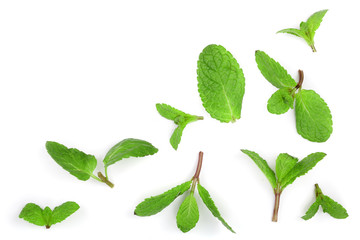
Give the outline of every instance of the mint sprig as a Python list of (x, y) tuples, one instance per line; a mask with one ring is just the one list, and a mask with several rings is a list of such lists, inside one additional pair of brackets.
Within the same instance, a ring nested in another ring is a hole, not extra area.
[(243, 72), (238, 63), (231, 53), (222, 46), (212, 44), (205, 47), (199, 56), (197, 72), (198, 86), (198, 90), (204, 107), (211, 117), (220, 121), (221, 122), (234, 122), (238, 119), (240, 119), (241, 114), (242, 102), (245, 91), (245, 78)]
[(273, 214), (272, 221), (277, 223), (278, 217), (278, 212), (280, 204), (280, 198), (281, 194), (286, 187), (294, 182), (296, 178), (297, 178), (305, 174), (310, 170), (321, 160), (327, 155), (321, 152), (312, 153), (300, 161), (296, 158), (286, 153), (282, 153), (277, 157), (276, 164), (276, 169), (275, 173), (269, 166), (268, 163), (255, 152), (243, 149), (242, 152), (249, 156), (265, 175), (269, 181), (273, 189), (275, 197), (275, 201)]
[(174, 131), (170, 139), (170, 143), (172, 147), (173, 147), (176, 151), (181, 140), (183, 130), (184, 130), (187, 125), (188, 124), (195, 121), (199, 120), (203, 120), (203, 116), (197, 116), (188, 114), (166, 104), (158, 104), (160, 103), (156, 104), (156, 108), (160, 115), (167, 119), (174, 121), (174, 122), (177, 126), (177, 127)]
[(68, 201), (59, 206), (55, 207), (52, 211), (48, 206), (43, 209), (39, 206), (33, 203), (29, 203), (25, 205), (25, 206), (19, 214), (19, 218), (22, 218), (27, 221), (33, 224), (40, 226), (44, 226), (48, 229), (53, 225), (57, 223), (61, 222), (78, 210), (80, 208), (78, 204), (74, 202)]
[(304, 138), (313, 142), (323, 142), (327, 141), (333, 131), (332, 124), (332, 116), (329, 108), (325, 101), (314, 91), (302, 89), (304, 74), (302, 70), (298, 70), (299, 76), (299, 80), (297, 84), (294, 80), (281, 65), (262, 51), (256, 51), (255, 56), (258, 67), (262, 74), (271, 84), (279, 89), (272, 95), (268, 101), (267, 107), (269, 112), (275, 114), (282, 114), (295, 107), (296, 125), (297, 132)]
[(219, 219), (226, 228), (232, 232), (235, 233), (232, 229), (221, 216), (214, 202), (211, 198), (209, 193), (204, 187), (200, 185), (199, 181), (199, 177), (201, 170), (203, 158), (203, 153), (199, 151), (199, 158), (196, 170), (192, 180), (186, 182), (182, 184), (172, 188), (162, 194), (148, 198), (136, 206), (134, 214), (138, 216), (150, 216), (158, 213), (168, 206), (179, 196), (183, 194), (190, 189), (190, 193), (189, 194), (182, 203), (179, 208), (176, 218), (178, 228), (184, 233), (189, 231), (195, 227), (199, 219), (199, 212), (197, 202), (194, 196), (196, 187), (197, 187), (200, 196), (203, 201), (207, 207), (215, 217)]
[(147, 141), (137, 139), (129, 138), (120, 142), (111, 148), (106, 155), (103, 161), (105, 170), (105, 176), (99, 171), (96, 177), (93, 173), (97, 165), (97, 159), (92, 155), (87, 154), (74, 148), (69, 148), (59, 143), (50, 141), (46, 142), (46, 148), (49, 154), (61, 167), (80, 180), (87, 181), (90, 177), (106, 184), (110, 187), (114, 187), (113, 183), (109, 181), (107, 170), (109, 166), (125, 158), (134, 157), (142, 157), (155, 154), (159, 150)]
[(318, 184), (315, 184), (315, 193), (316, 199), (314, 203), (313, 203), (305, 214), (302, 218), (305, 220), (308, 220), (312, 218), (317, 212), (320, 206), (322, 207), (323, 211), (327, 213), (331, 216), (338, 219), (344, 219), (348, 217), (348, 214), (346, 210), (343, 206), (332, 199), (326, 195), (323, 194)]
[(301, 22), (300, 25), (300, 29), (290, 28), (281, 30), (276, 33), (287, 33), (304, 39), (311, 48), (313, 52), (317, 52), (314, 43), (314, 38), (316, 30), (318, 29), (321, 23), (323, 18), (327, 12), (329, 10), (322, 10), (317, 12), (316, 12), (308, 18), (306, 22)]

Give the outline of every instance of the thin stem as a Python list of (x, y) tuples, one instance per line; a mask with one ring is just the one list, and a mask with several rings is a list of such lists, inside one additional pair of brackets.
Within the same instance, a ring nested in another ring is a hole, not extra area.
[(109, 186), (109, 187), (113, 188), (114, 186), (114, 184), (109, 181), (101, 172), (98, 172), (98, 176), (101, 180), (103, 182)]
[(105, 173), (105, 176), (107, 180), (108, 178), (107, 167), (105, 167), (105, 171), (104, 169)]
[(321, 196), (319, 195), (323, 195), (323, 194), (318, 184), (315, 184), (315, 193), (316, 197)]
[(89, 175), (94, 179), (100, 182), (104, 182), (102, 180), (93, 174)]
[(302, 87), (303, 82), (304, 78), (304, 74), (302, 70), (298, 70), (299, 76), (299, 80), (296, 86), (295, 85), (295, 89), (298, 89)]
[(315, 47), (313, 43), (311, 46), (311, 48), (313, 52), (317, 52), (316, 48)]
[(272, 220), (273, 222), (277, 222), (278, 218), (278, 213), (280, 202), (281, 191), (280, 188), (275, 188), (274, 190), (275, 198), (275, 202), (274, 207)]
[(196, 185), (199, 181), (199, 177), (201, 170), (203, 158), (203, 152), (200, 151), (199, 154), (198, 162), (196, 170), (194, 175), (192, 179), (192, 181), (191, 192), (194, 192)]

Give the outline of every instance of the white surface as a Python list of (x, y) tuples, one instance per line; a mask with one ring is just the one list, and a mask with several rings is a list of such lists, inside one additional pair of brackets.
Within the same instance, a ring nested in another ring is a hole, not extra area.
[[(354, 1), (122, 1), (13, 1), (0, 2), (0, 101), (1, 189), (0, 220), (1, 235), (11, 239), (25, 237), (33, 239), (59, 239), (80, 237), (87, 239), (258, 239), (266, 237), (272, 239), (358, 238), (359, 213), (359, 133), (358, 94), (360, 86), (358, 69), (359, 43), (358, 25), (360, 18)], [(263, 78), (255, 63), (254, 52), (258, 49), (263, 50), (283, 65), (296, 80), (298, 68), (304, 70), (305, 78), (303, 88), (316, 90), (329, 105), (333, 115), (334, 131), (327, 143), (311, 143), (296, 133), (294, 111), (278, 116), (268, 113), (266, 107), (267, 100), (276, 89)], [(197, 90), (196, 70), (198, 56), (204, 47), (212, 43), (224, 45), (238, 61), (246, 76), (246, 86), (241, 119), (234, 124), (225, 124), (212, 119), (202, 106)], [(156, 216), (141, 218), (133, 215), (134, 207), (145, 198), (162, 192), (191, 178), (196, 168), (197, 156), (200, 150), (204, 151), (204, 165), (200, 176), (203, 185), (207, 187), (223, 216), (238, 234), (233, 234), (224, 228), (199, 201), (200, 219), (196, 227), (185, 235), (176, 228), (175, 216), (183, 196)], [(82, 182), (66, 172), (49, 157), (44, 146), (47, 140), (57, 141), (96, 156), (99, 163), (99, 170), (103, 171), (102, 160), (109, 148), (121, 140), (130, 137), (148, 140), (159, 148), (159, 153), (153, 156), (139, 159), (126, 159), (109, 168), (110, 179), (116, 184), (114, 190), (94, 180)], [(244, 148), (256, 151), (273, 166), (277, 155), (282, 151), (301, 158), (313, 152), (322, 151), (329, 155), (311, 171), (297, 180), (282, 193), (278, 223), (271, 222), (274, 199), (270, 184), (253, 162), (239, 150)], [(48, 205), (52, 208), (68, 200), (76, 201), (81, 207), (77, 213), (49, 230), (32, 225), (17, 217), (25, 203), (34, 202), (43, 207)], [(174, 125), (156, 112), (155, 104), (163, 102), (187, 112), (204, 116), (205, 120), (190, 124), (185, 130), (178, 151), (172, 150), (169, 141)], [(324, 192), (340, 203), (348, 210), (350, 217), (344, 220), (336, 220), (320, 212), (308, 222), (300, 219), (314, 199), (313, 183), (319, 183)], [(279, 29), (295, 27), (313, 13), (323, 9), (329, 9), (315, 37), (317, 53), (313, 53), (303, 40), (284, 34), (275, 34)]]

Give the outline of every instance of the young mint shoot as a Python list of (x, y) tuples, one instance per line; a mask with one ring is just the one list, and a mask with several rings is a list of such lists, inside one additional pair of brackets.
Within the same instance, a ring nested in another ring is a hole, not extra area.
[(329, 197), (323, 194), (318, 184), (315, 184), (315, 195), (316, 199), (314, 203), (312, 204), (306, 213), (302, 218), (305, 220), (308, 220), (314, 216), (317, 212), (320, 206), (322, 207), (324, 214), (325, 212), (327, 213), (331, 216), (338, 219), (344, 219), (348, 217), (348, 214), (345, 208), (341, 205)]
[(290, 28), (281, 30), (276, 33), (287, 33), (304, 39), (311, 48), (313, 52), (317, 52), (314, 43), (314, 38), (316, 30), (318, 29), (321, 23), (323, 18), (327, 12), (329, 10), (322, 10), (317, 12), (316, 12), (308, 18), (306, 22), (301, 22), (300, 25), (300, 29)]
[(166, 104), (158, 104), (160, 103), (156, 104), (156, 108), (159, 114), (165, 118), (174, 121), (174, 122), (177, 126), (177, 127), (174, 131), (170, 139), (170, 143), (176, 151), (181, 140), (183, 130), (184, 130), (187, 125), (188, 124), (195, 121), (199, 120), (203, 120), (203, 116), (197, 116), (188, 114), (181, 111)]
[(194, 175), (191, 180), (170, 189), (162, 194), (148, 198), (136, 206), (134, 214), (138, 216), (150, 216), (158, 213), (168, 206), (179, 196), (183, 194), (190, 189), (190, 193), (184, 200), (180, 206), (176, 218), (177, 226), (184, 233), (189, 231), (195, 227), (199, 219), (199, 211), (196, 199), (194, 196), (196, 187), (197, 187), (200, 197), (204, 203), (214, 216), (229, 230), (234, 233), (233, 229), (230, 227), (222, 217), (210, 195), (208, 191), (204, 187), (200, 185), (199, 181), (199, 177), (201, 170), (203, 158), (203, 153), (199, 151), (199, 158), (196, 170)]
[(278, 218), (278, 214), (280, 203), (280, 198), (281, 194), (286, 187), (294, 182), (296, 178), (297, 178), (305, 174), (310, 170), (321, 160), (327, 155), (321, 152), (312, 153), (300, 161), (296, 158), (286, 153), (280, 153), (276, 161), (276, 167), (275, 172), (269, 167), (268, 163), (255, 152), (243, 149), (242, 152), (249, 156), (265, 175), (269, 181), (273, 189), (275, 197), (275, 201), (272, 220), (273, 222), (277, 222)]
[(57, 223), (61, 222), (78, 210), (80, 208), (78, 204), (74, 202), (68, 201), (59, 206), (55, 207), (52, 211), (48, 206), (43, 209), (37, 205), (33, 203), (28, 203), (22, 210), (18, 218), (22, 218), (27, 221), (33, 224), (40, 226), (44, 226), (48, 229), (53, 225)]
[(69, 148), (59, 143), (50, 141), (46, 142), (46, 148), (49, 154), (61, 167), (80, 180), (87, 181), (90, 177), (100, 182), (103, 182), (113, 189), (114, 185), (110, 180), (109, 182), (107, 170), (109, 166), (125, 158), (134, 157), (142, 157), (154, 154), (158, 152), (158, 149), (148, 142), (143, 140), (128, 138), (120, 142), (111, 148), (106, 155), (103, 161), (105, 169), (105, 176), (99, 171), (96, 177), (93, 173), (97, 165), (97, 159), (93, 156), (80, 151), (74, 148)]
[(298, 70), (299, 78), (298, 84), (281, 65), (262, 51), (256, 51), (255, 56), (258, 67), (262, 74), (271, 84), (279, 89), (272, 95), (268, 101), (267, 108), (270, 113), (277, 114), (282, 114), (287, 112), (290, 108), (293, 109), (295, 104), (296, 130), (304, 138), (313, 142), (323, 142), (327, 141), (333, 131), (332, 124), (332, 116), (329, 108), (326, 103), (315, 91), (302, 89), (304, 74), (302, 70)]

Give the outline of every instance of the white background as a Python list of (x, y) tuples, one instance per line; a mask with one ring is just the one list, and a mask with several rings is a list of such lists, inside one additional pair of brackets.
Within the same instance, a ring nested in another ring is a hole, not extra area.
[[(25, 237), (35, 239), (59, 239), (80, 237), (84, 239), (218, 239), (297, 239), (334, 238), (357, 239), (360, 220), (359, 187), (359, 116), (358, 112), (359, 72), (359, 16), (355, 1), (157, 1), (67, 1), (31, 1), (3, 0), (0, 4), (0, 131), (1, 159), (0, 234), (2, 239), (18, 239)], [(329, 104), (333, 117), (333, 133), (326, 143), (314, 143), (306, 140), (296, 133), (294, 111), (279, 116), (268, 113), (266, 107), (267, 100), (276, 89), (263, 78), (255, 63), (254, 51), (260, 49), (281, 63), (297, 81), (297, 69), (302, 69), (305, 74), (303, 89), (314, 89)], [(198, 55), (207, 44), (222, 44), (237, 59), (246, 76), (246, 86), (241, 119), (233, 124), (221, 123), (211, 118), (202, 106), (197, 89), (196, 69)], [(205, 151), (201, 179), (202, 185), (208, 189), (224, 218), (238, 234), (231, 234), (199, 201), (200, 219), (196, 227), (186, 234), (177, 229), (175, 219), (177, 210), (185, 196), (180, 197), (164, 211), (152, 217), (137, 217), (133, 215), (134, 207), (146, 197), (158, 194), (191, 178), (195, 170), (199, 150)], [(45, 149), (45, 141), (52, 140), (97, 156), (98, 170), (103, 171), (102, 160), (108, 150), (119, 141), (129, 137), (148, 140), (160, 150), (156, 155), (138, 159), (126, 159), (109, 168), (109, 178), (116, 184), (113, 189), (92, 179), (86, 182), (80, 181), (65, 171), (50, 158)], [(274, 198), (270, 184), (258, 168), (240, 149), (254, 150), (266, 159), (273, 168), (278, 153), (286, 152), (301, 159), (312, 152), (323, 151), (328, 155), (308, 174), (298, 179), (282, 193), (278, 223), (271, 222)], [(81, 207), (75, 214), (48, 230), (28, 223), (17, 216), (28, 201), (52, 208), (68, 200), (76, 201)], [(173, 150), (168, 142), (175, 124), (159, 116), (154, 105), (163, 102), (192, 114), (201, 115), (206, 119), (190, 124), (185, 130), (178, 151)], [(337, 220), (320, 212), (311, 220), (305, 221), (300, 218), (314, 200), (314, 183), (319, 183), (323, 192), (342, 204), (351, 216), (344, 220)], [(282, 28), (295, 27), (313, 13), (323, 9), (329, 10), (315, 36), (316, 54), (302, 40), (288, 34), (274, 34)]]

